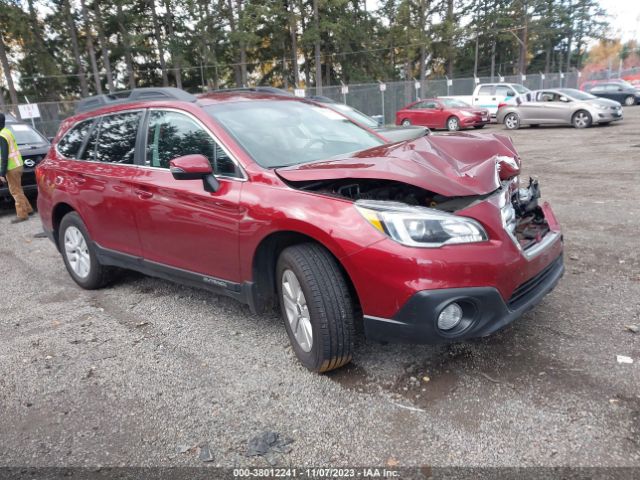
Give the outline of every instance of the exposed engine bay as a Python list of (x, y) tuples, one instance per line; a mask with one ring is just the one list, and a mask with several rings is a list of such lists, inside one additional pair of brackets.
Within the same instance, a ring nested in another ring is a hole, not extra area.
[(295, 185), (301, 190), (312, 191), (328, 195), (346, 198), (353, 200), (372, 200), (401, 202), (410, 205), (427, 207), (449, 212), (453, 212), (467, 207), (494, 194), (462, 197), (448, 197), (411, 185), (391, 180), (379, 179), (342, 179), (340, 180), (324, 180)]
[(543, 212), (538, 203), (540, 196), (540, 188), (537, 180), (530, 179), (527, 187), (517, 188), (516, 184), (506, 180), (499, 190), (483, 195), (456, 197), (448, 197), (411, 185), (391, 180), (381, 179), (359, 179), (349, 178), (303, 182), (295, 182), (295, 187), (305, 191), (312, 191), (332, 196), (346, 198), (354, 201), (359, 200), (370, 200), (399, 202), (414, 206), (420, 206), (432, 208), (452, 213), (469, 207), (494, 195), (499, 191), (509, 190), (510, 194), (513, 217), (505, 227), (513, 235), (520, 246), (524, 250), (538, 242), (550, 231)]
[(538, 204), (538, 200), (541, 195), (538, 181), (530, 177), (528, 187), (524, 188), (519, 188), (512, 193), (511, 199), (515, 212), (516, 222), (514, 234), (522, 249), (525, 250), (541, 240), (550, 230), (541, 208)]

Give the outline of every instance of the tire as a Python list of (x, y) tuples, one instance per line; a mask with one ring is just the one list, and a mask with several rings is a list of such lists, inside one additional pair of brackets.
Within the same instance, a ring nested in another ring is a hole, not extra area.
[(586, 128), (590, 127), (592, 123), (592, 118), (588, 111), (583, 110), (579, 110), (573, 115), (572, 120), (572, 125), (576, 128)]
[(411, 121), (408, 119), (404, 119), (401, 123), (402, 126), (406, 127), (411, 126)]
[(477, 125), (473, 127), (476, 129), (481, 129), (485, 127), (484, 123), (483, 125)]
[(297, 358), (308, 369), (315, 372), (326, 372), (343, 366), (351, 361), (353, 348), (354, 326), (354, 308), (348, 286), (336, 260), (322, 246), (311, 243), (303, 243), (286, 248), (279, 257), (276, 268), (276, 282), (281, 310), (286, 330)]
[(636, 100), (634, 96), (630, 95), (629, 96), (625, 98), (624, 103), (625, 106), (633, 106), (636, 102)]
[(64, 216), (60, 224), (59, 230), (58, 245), (68, 272), (74, 281), (81, 287), (89, 290), (101, 288), (111, 280), (115, 269), (101, 265), (97, 258), (95, 247), (81, 218), (76, 212), (70, 212)]
[(454, 116), (448, 118), (446, 122), (446, 126), (449, 131), (456, 131), (460, 130), (460, 123), (458, 118)]
[(515, 130), (519, 128), (520, 124), (519, 116), (515, 113), (514, 114), (513, 112), (508, 114), (504, 117), (503, 122), (506, 128), (510, 130)]

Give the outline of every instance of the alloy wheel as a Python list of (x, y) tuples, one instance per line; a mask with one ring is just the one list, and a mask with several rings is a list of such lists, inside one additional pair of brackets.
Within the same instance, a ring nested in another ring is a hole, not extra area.
[(625, 98), (624, 104), (627, 106), (631, 106), (635, 103), (635, 99), (633, 96), (629, 96)]
[(505, 126), (509, 129), (516, 129), (518, 126), (519, 122), (518, 117), (514, 114), (509, 114), (504, 120)]
[(292, 270), (288, 269), (282, 273), (282, 293), (286, 316), (295, 339), (299, 346), (305, 352), (310, 352), (313, 345), (313, 334), (309, 311), (304, 293), (297, 277)]
[(459, 123), (457, 119), (458, 118), (452, 117), (454, 118), (450, 118), (447, 123), (448, 129), (448, 130), (453, 131), (457, 131), (459, 128)]
[(576, 128), (584, 128), (588, 126), (590, 122), (590, 118), (588, 114), (584, 111), (580, 111), (575, 115), (574, 120), (574, 124)]
[(76, 226), (69, 226), (66, 230), (64, 236), (64, 242), (65, 254), (69, 264), (74, 273), (79, 277), (83, 279), (89, 275), (90, 271), (90, 256), (87, 243), (83, 234)]

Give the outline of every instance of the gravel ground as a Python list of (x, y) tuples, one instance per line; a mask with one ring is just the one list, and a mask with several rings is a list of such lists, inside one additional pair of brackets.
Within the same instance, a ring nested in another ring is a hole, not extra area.
[[(207, 441), (214, 458), (213, 466), (268, 466), (264, 458), (244, 456), (249, 439), (268, 429), (293, 439), (291, 452), (279, 455), (278, 465), (521, 466), (640, 466), (640, 336), (624, 329), (627, 324), (640, 324), (640, 184), (640, 106), (625, 109), (626, 119), (616, 125), (579, 130), (568, 128), (524, 128), (511, 134), (524, 160), (525, 173), (539, 176), (544, 198), (551, 201), (565, 230), (567, 274), (556, 289), (533, 311), (492, 337), (449, 346), (376, 345), (358, 337), (353, 364), (329, 375), (314, 375), (298, 365), (278, 315), (255, 316), (233, 300), (128, 272), (114, 286), (98, 291), (83, 291), (73, 283), (51, 241), (33, 237), (40, 229), (39, 219), (11, 226), (12, 211), (5, 207), (0, 213), (0, 274), (3, 290), (0, 312), (0, 466), (203, 466), (195, 448), (179, 454), (179, 449)], [(617, 364), (618, 354), (634, 358), (634, 364)], [(491, 126), (482, 131), (506, 133), (501, 126)]]

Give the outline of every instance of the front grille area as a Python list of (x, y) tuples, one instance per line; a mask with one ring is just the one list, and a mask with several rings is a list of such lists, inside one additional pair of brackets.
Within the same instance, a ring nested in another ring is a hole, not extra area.
[(542, 286), (544, 285), (551, 274), (561, 267), (562, 263), (562, 254), (560, 256), (539, 273), (516, 288), (513, 293), (508, 302), (508, 306), (510, 310), (515, 310), (519, 308), (529, 300), (531, 296), (535, 295)]

